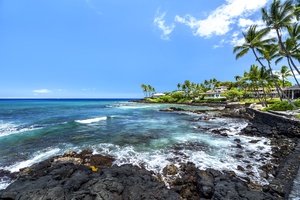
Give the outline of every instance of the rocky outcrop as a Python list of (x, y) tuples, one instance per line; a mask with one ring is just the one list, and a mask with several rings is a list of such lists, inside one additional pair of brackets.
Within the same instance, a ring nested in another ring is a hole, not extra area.
[(88, 166), (65, 161), (61, 162), (52, 158), (36, 164), (29, 168), (24, 169), (17, 180), (0, 193), (0, 199), (17, 199), (21, 200), (34, 199), (91, 199), (102, 199), (107, 200), (116, 199), (114, 200), (123, 199), (168, 199), (173, 200), (180, 199), (179, 194), (172, 190), (167, 189), (164, 185), (155, 178), (152, 173), (146, 170), (130, 165), (106, 167), (97, 165), (102, 169), (94, 170), (95, 166)]
[(193, 163), (186, 163), (181, 166), (181, 176), (174, 181), (171, 188), (178, 192), (183, 199), (196, 200), (200, 199), (205, 200), (205, 199), (224, 200), (230, 200), (234, 199), (241, 200), (246, 199), (265, 200), (269, 199), (270, 200), (282, 199), (279, 197), (263, 191), (259, 191), (250, 189), (248, 185), (243, 181), (235, 176), (234, 172), (222, 172), (212, 169), (201, 170), (197, 169)]

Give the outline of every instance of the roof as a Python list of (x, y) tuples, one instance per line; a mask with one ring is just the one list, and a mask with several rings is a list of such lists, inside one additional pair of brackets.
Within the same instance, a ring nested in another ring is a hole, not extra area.
[(288, 88), (283, 89), (285, 90), (300, 90), (299, 84), (298, 86), (297, 84)]

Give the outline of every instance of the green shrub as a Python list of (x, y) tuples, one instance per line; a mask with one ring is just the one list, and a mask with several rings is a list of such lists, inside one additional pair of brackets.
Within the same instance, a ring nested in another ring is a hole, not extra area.
[(178, 91), (177, 91), (175, 92), (174, 92), (171, 94), (172, 98), (177, 99), (177, 101), (178, 101), (185, 98), (185, 96), (182, 92)]
[(199, 103), (205, 103), (218, 102), (222, 102), (226, 101), (226, 98), (218, 98), (212, 99), (214, 98), (210, 99), (199, 99), (194, 102)]
[(228, 99), (233, 99), (237, 98), (239, 99), (243, 97), (243, 91), (241, 91), (236, 88), (232, 88), (232, 89), (225, 91), (222, 95), (226, 97)]
[(283, 111), (290, 110), (294, 110), (293, 106), (287, 101), (280, 101), (282, 102), (277, 102), (273, 104), (272, 103), (269, 107), (262, 109), (265, 111), (271, 110), (276, 111)]
[(177, 102), (177, 99), (174, 98), (170, 96), (166, 95), (164, 96), (162, 96), (156, 99), (157, 102), (164, 103), (172, 103)]
[(295, 101), (294, 102), (295, 106), (300, 107), (300, 100), (299, 99)]

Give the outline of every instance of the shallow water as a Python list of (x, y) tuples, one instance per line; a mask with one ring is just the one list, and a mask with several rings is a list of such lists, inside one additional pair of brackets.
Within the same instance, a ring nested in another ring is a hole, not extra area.
[[(195, 163), (197, 167), (204, 169), (209, 167), (221, 170), (230, 170), (241, 176), (250, 176), (251, 180), (257, 183), (264, 184), (268, 183), (261, 176), (262, 171), (258, 168), (269, 161), (263, 154), (271, 152), (270, 141), (265, 138), (242, 136), (236, 134), (248, 124), (243, 119), (216, 118), (209, 120), (197, 120), (201, 115), (178, 112), (174, 113), (160, 112), (159, 110), (175, 105), (144, 104), (129, 102), (125, 100), (115, 100), (99, 99), (97, 100), (0, 100), (0, 168), (14, 172), (50, 157), (62, 154), (67, 151), (73, 150), (78, 152), (84, 149), (89, 149), (96, 153), (113, 156), (117, 159), (114, 164), (119, 165), (129, 163), (136, 165), (142, 165), (156, 173), (161, 173), (163, 168), (168, 164), (180, 165), (180, 163), (190, 161)], [(6, 187), (11, 181), (5, 177), (0, 180), (0, 190)], [(222, 129), (222, 132), (227, 133), (228, 137), (221, 136), (211, 132), (217, 129)], [(200, 107), (176, 105), (185, 109), (200, 110)], [(243, 148), (237, 148), (235, 139), (239, 139)], [(245, 172), (238, 170), (238, 166), (244, 167)], [(259, 140), (256, 144), (248, 142), (252, 140)]]

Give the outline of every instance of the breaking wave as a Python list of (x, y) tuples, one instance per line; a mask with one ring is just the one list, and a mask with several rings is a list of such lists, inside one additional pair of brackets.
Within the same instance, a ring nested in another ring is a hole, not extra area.
[(105, 116), (105, 117), (94, 118), (82, 120), (75, 120), (75, 122), (83, 124), (89, 124), (101, 121), (107, 120), (108, 117)]

